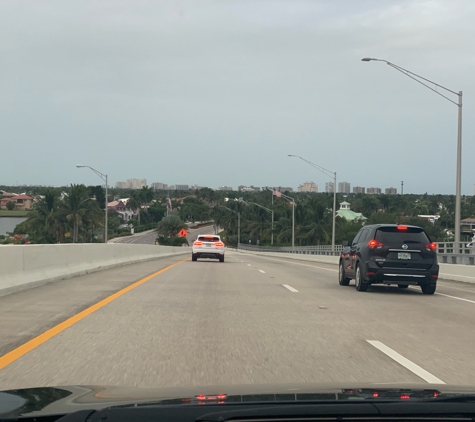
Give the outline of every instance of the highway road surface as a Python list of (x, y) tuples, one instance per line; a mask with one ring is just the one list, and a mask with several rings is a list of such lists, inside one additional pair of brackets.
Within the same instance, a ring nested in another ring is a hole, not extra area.
[[(140, 244), (147, 244), (154, 245), (157, 237), (157, 232), (154, 230), (151, 230), (136, 234), (129, 236), (113, 239), (109, 242), (119, 243)], [(207, 226), (199, 228), (188, 230), (189, 234), (187, 238), (190, 245), (196, 239), (199, 234), (214, 234), (214, 230), (213, 226)]]
[(440, 280), (437, 295), (425, 296), (416, 288), (376, 287), (365, 293), (355, 291), (353, 282), (348, 287), (338, 286), (337, 267), (333, 265), (256, 256), (227, 250), (226, 261), (202, 260), (193, 263), (187, 255), (126, 266), (51, 284), (0, 298), (0, 389), (71, 384), (91, 384), (154, 387), (265, 383), (318, 382), (423, 382), (473, 385), (475, 378), (475, 334), (475, 285)]

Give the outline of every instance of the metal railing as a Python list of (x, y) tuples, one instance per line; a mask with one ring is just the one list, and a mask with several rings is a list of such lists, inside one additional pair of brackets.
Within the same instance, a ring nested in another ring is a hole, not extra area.
[[(446, 264), (452, 264), (475, 265), (475, 247), (471, 247), (471, 243), (467, 242), (437, 242), (437, 253), (439, 263)], [(239, 249), (244, 250), (264, 252), (289, 253), (294, 254), (320, 255), (339, 256), (344, 247), (340, 245), (335, 245), (333, 253), (331, 245), (308, 246), (284, 247), (278, 247), (243, 244), (239, 244)]]
[(297, 254), (322, 255), (339, 256), (344, 246), (339, 245), (335, 245), (334, 251), (332, 252), (332, 245), (306, 246), (295, 246), (293, 249), (291, 246), (287, 247), (279, 247), (265, 246), (245, 244), (239, 244), (239, 249), (244, 250), (266, 252), (291, 253)]
[(437, 242), (437, 251), (438, 259), (439, 263), (456, 264), (475, 265), (475, 247), (472, 247), (472, 243), (468, 242)]

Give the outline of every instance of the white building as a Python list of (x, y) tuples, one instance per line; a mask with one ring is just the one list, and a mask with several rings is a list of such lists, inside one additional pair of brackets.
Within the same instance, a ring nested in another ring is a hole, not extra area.
[(312, 181), (313, 182), (305, 182), (298, 186), (297, 191), (300, 192), (312, 192), (317, 193), (318, 191), (318, 185), (316, 184)]
[(127, 183), (125, 182), (116, 182), (115, 185), (116, 188), (122, 189), (126, 189), (127, 187)]
[(145, 186), (147, 185), (146, 179), (137, 179), (133, 178), (135, 179), (128, 179), (127, 182), (127, 186), (125, 186), (129, 189), (140, 189)]
[(152, 184), (152, 188), (156, 190), (167, 190), (168, 188), (168, 184), (157, 182), (153, 183)]

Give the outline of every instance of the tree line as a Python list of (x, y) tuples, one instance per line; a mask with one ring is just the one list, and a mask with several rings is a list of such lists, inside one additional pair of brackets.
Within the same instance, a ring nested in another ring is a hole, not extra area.
[[(241, 242), (268, 245), (273, 237), (274, 245), (290, 245), (292, 241), (292, 207), (290, 202), (283, 198), (273, 197), (271, 191), (252, 192), (216, 191), (208, 188), (186, 191), (158, 191), (145, 187), (139, 190), (109, 189), (109, 199), (129, 198), (128, 207), (138, 210), (135, 218), (129, 222), (136, 226), (156, 227), (167, 213), (167, 204), (170, 197), (174, 215), (183, 223), (189, 222), (213, 220), (223, 229), (226, 243), (233, 245), (237, 244), (238, 217), (223, 207), (227, 207), (241, 214)], [(33, 196), (39, 194), (44, 197), (36, 202), (26, 221), (17, 226), (14, 233), (27, 234), (31, 243), (97, 242), (96, 236), (104, 231), (105, 192), (101, 186), (72, 185), (68, 188), (31, 188), (22, 190)], [(454, 229), (455, 195), (399, 195), (337, 194), (337, 207), (344, 200), (351, 203), (351, 210), (362, 213), (367, 219), (365, 224), (384, 223), (414, 224), (424, 227), (434, 241), (448, 241)], [(295, 245), (322, 245), (331, 243), (333, 207), (333, 194), (321, 193), (305, 193), (285, 192), (295, 199)], [(362, 225), (361, 221), (349, 221), (336, 217), (336, 242), (352, 239)], [(123, 222), (118, 214), (109, 209), (109, 237), (131, 230), (118, 228)], [(462, 201), (462, 219), (475, 215), (475, 196), (463, 196)], [(274, 225), (271, 224), (271, 214), (251, 203), (255, 202), (274, 211)], [(440, 215), (439, 219), (433, 223), (417, 215)], [(172, 237), (166, 230), (160, 236)], [(13, 187), (5, 187), (8, 192)]]

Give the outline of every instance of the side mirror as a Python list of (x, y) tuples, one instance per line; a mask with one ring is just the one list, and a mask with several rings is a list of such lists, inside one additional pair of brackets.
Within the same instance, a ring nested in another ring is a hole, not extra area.
[(347, 247), (349, 244), (350, 243), (346, 240), (342, 242), (342, 246), (345, 247)]

